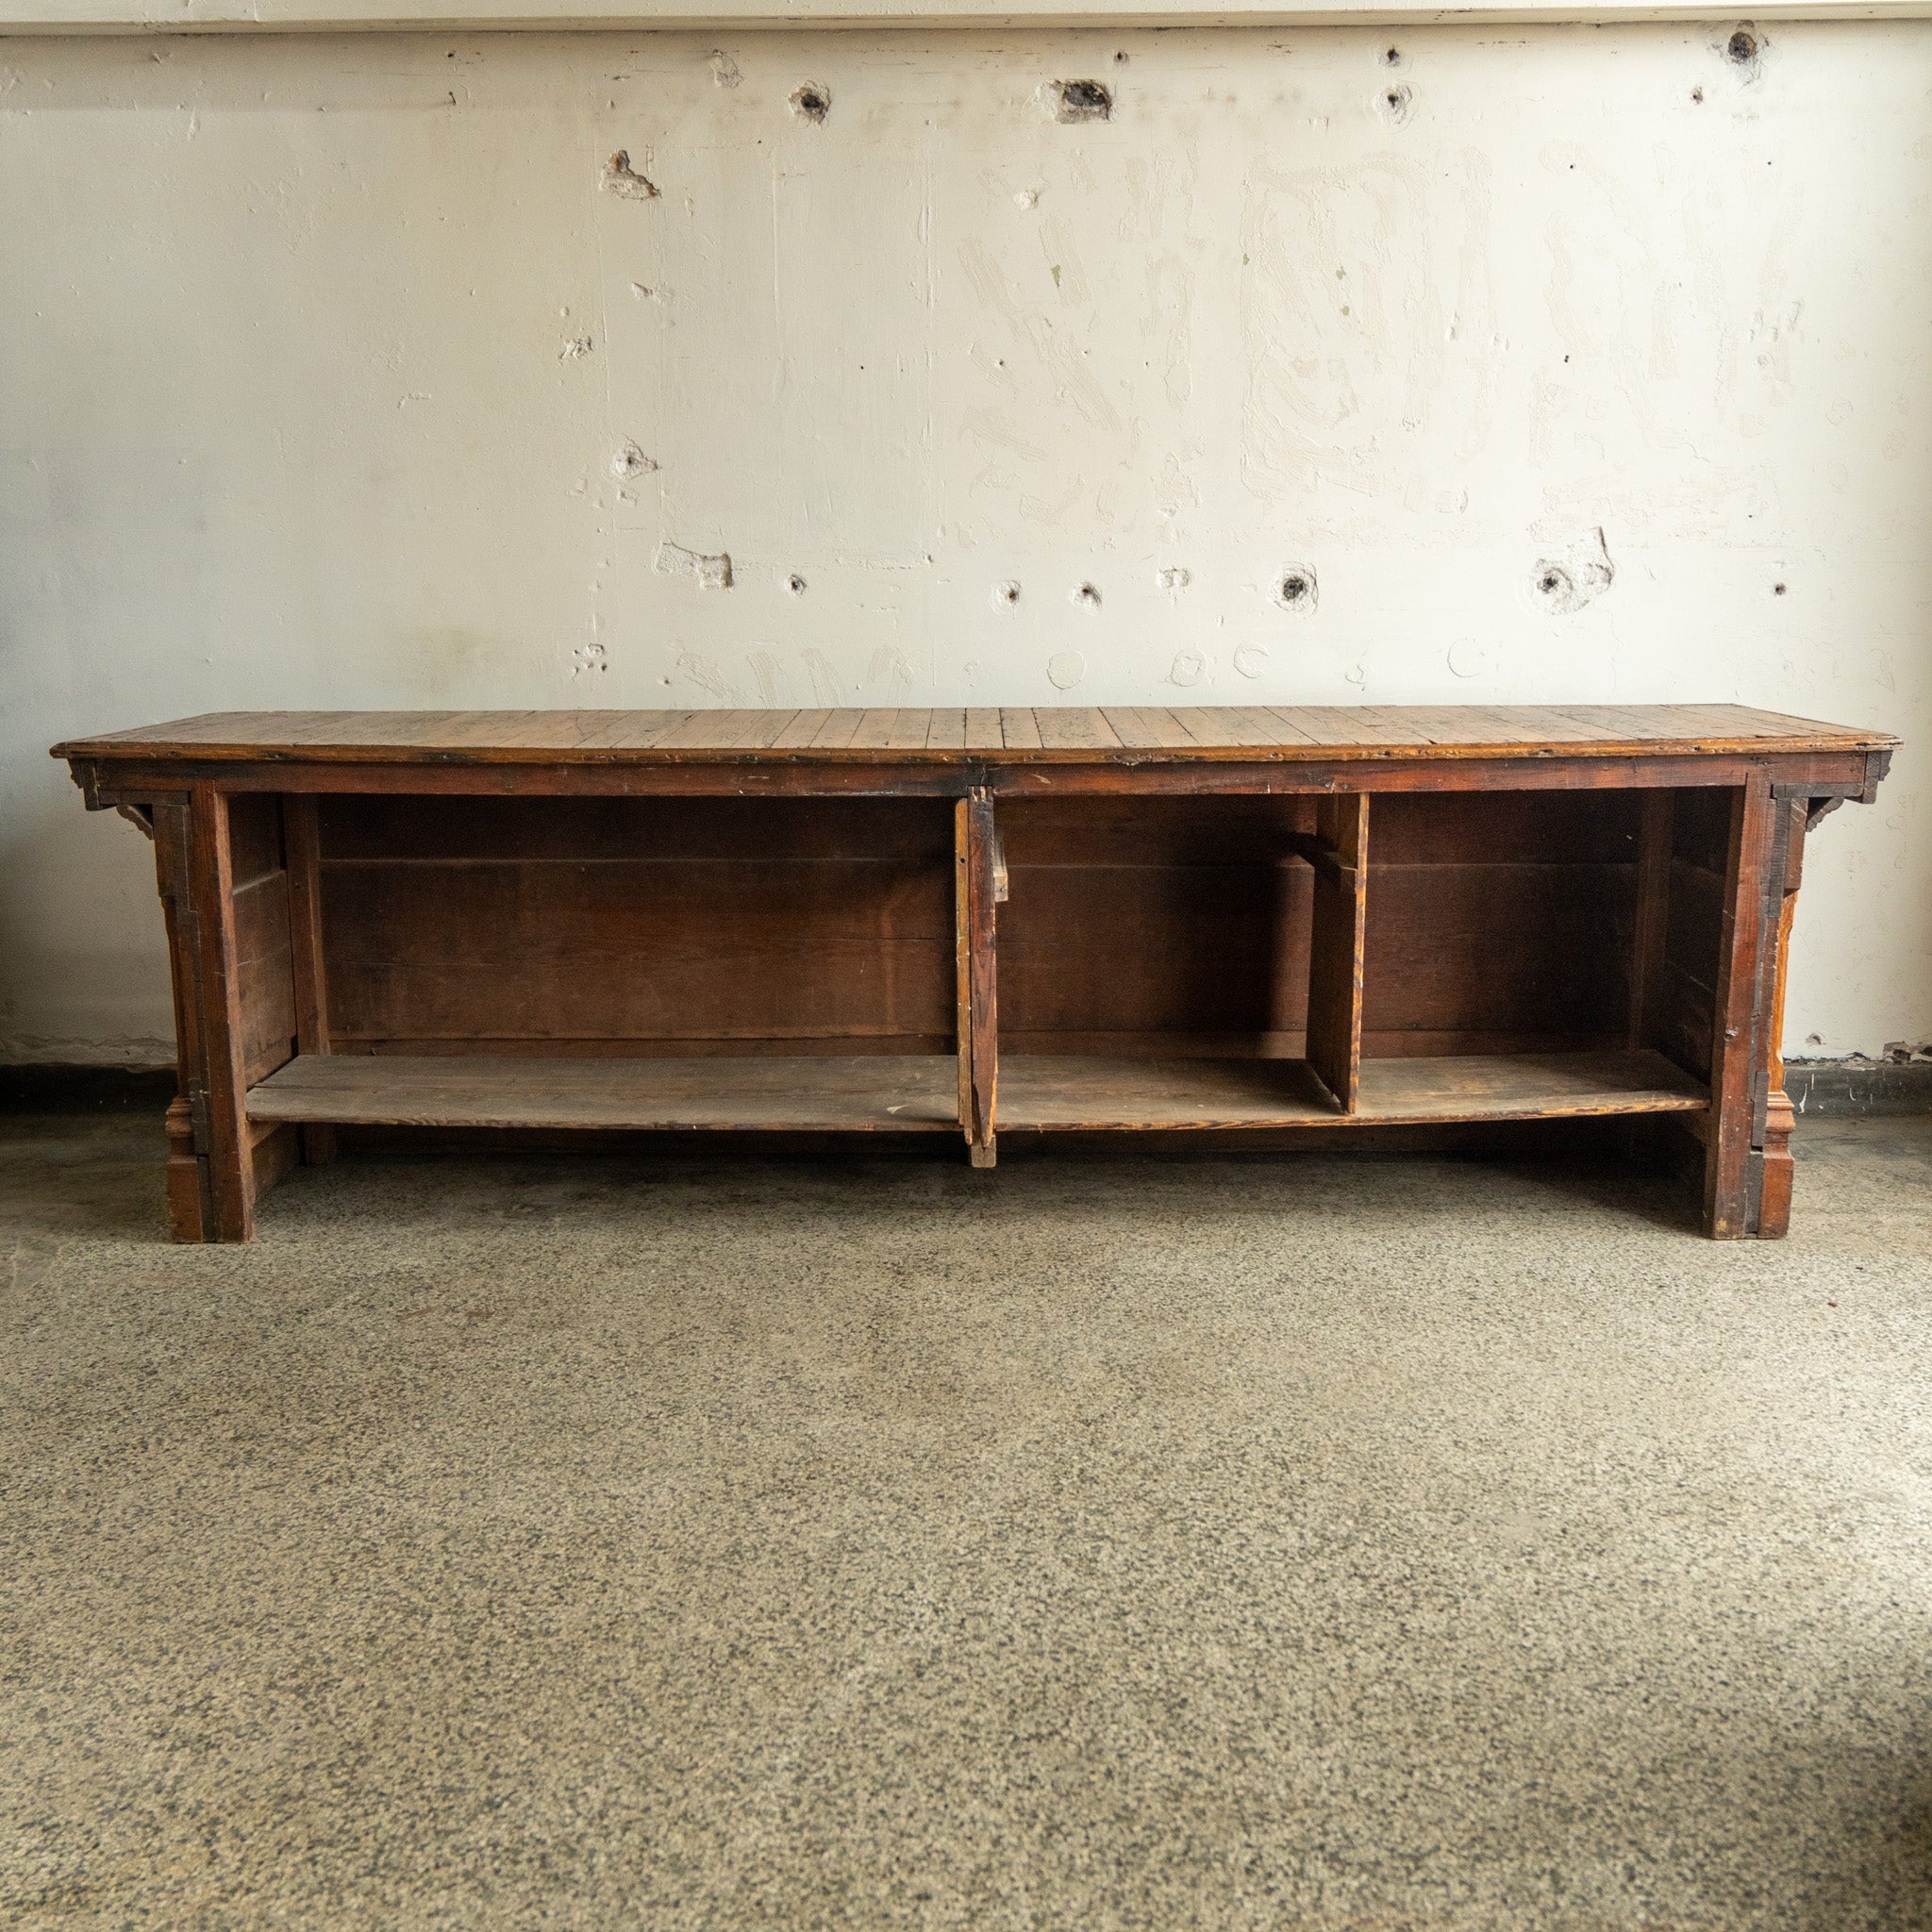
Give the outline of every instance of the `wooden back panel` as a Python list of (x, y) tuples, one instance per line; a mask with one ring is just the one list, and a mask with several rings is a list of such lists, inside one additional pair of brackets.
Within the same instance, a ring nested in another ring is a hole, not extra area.
[(1314, 829), (1313, 798), (1112, 797), (999, 802), (996, 816), (1011, 892), (997, 919), (1002, 1046), (1012, 1052), (1302, 1054), (1307, 1008), (1312, 875), (1291, 851), (1291, 835)]
[(944, 799), (522, 798), (331, 796), (320, 802), (319, 827), (327, 1012), (336, 1052), (464, 1053), (942, 1052), (952, 1047), (954, 988), (951, 804)]
[(1376, 798), (1370, 846), (1364, 1052), (1372, 1056), (1558, 1050), (1622, 1043), (1628, 1026), (1641, 793), (1601, 791), (1383, 794)]

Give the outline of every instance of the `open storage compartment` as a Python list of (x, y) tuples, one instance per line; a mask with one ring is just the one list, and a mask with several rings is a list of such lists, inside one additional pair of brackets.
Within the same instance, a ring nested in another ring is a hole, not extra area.
[(944, 798), (437, 797), (290, 795), (281, 802), (300, 1053), (250, 1087), (246, 1110), (255, 1123), (958, 1131), (953, 802)]
[(1146, 796), (1002, 801), (997, 817), (1011, 897), (999, 917), (1001, 1050), (997, 1124), (1014, 1129), (1251, 1127), (1382, 1123), (1419, 1124), (1702, 1110), (1709, 1098), (1703, 1081), (1656, 1049), (1639, 999), (1657, 979), (1637, 961), (1663, 934), (1638, 928), (1644, 836), (1660, 817), (1639, 791), (1523, 792)]

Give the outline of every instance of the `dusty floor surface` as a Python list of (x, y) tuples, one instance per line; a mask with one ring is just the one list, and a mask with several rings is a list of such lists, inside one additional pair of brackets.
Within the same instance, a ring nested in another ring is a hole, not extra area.
[(356, 1158), (285, 1183), (252, 1250), (178, 1249), (161, 1240), (157, 1133), (143, 1121), (1, 1122), (0, 1924), (37, 1927), (1249, 1928), (1807, 1928), (1932, 1926), (1931, 1121), (1805, 1128), (1794, 1234), (1785, 1244), (1707, 1243), (1641, 1177), (1426, 1158), (923, 1164)]

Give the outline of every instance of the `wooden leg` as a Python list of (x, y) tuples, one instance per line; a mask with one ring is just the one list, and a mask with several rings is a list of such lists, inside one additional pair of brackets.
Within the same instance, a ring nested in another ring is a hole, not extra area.
[(213, 1224), (203, 1235), (224, 1242), (248, 1241), (254, 1235), (255, 1173), (245, 1106), (245, 1084), (234, 903), (229, 800), (210, 783), (192, 787), (189, 804), (189, 892), (198, 941), (201, 1041), (205, 1083), (206, 1145)]
[(156, 800), (150, 813), (156, 854), (158, 893), (162, 902), (170, 958), (176, 1041), (177, 1095), (167, 1111), (167, 1192), (172, 1235), (178, 1241), (196, 1242), (213, 1239), (214, 1215), (207, 1153), (206, 1063), (202, 1043), (201, 954), (198, 928), (190, 886), (190, 809), (185, 796)]
[(956, 805), (956, 911), (959, 1116), (974, 1167), (991, 1167), (996, 1158), (997, 1018), (996, 1014), (995, 921), (997, 854), (992, 798), (987, 791), (975, 790)]
[(1314, 870), (1307, 1047), (1307, 1060), (1344, 1113), (1354, 1113), (1358, 1105), (1364, 982), (1369, 794), (1326, 795), (1319, 800), (1316, 839), (1305, 851)]
[(1758, 1196), (1756, 1233), (1762, 1238), (1781, 1238), (1788, 1232), (1794, 1174), (1789, 1141), (1795, 1124), (1794, 1110), (1785, 1091), (1782, 1047), (1789, 947), (1801, 875), (1808, 798), (1776, 799), (1775, 804), (1785, 820), (1786, 856), (1776, 926), (1766, 1042), (1766, 1068), (1759, 1129)]
[(1704, 1222), (1707, 1233), (1719, 1238), (1782, 1235), (1789, 1219), (1790, 1108), (1783, 1093), (1779, 1043), (1789, 900), (1794, 867), (1794, 840), (1802, 840), (1803, 811), (1796, 802), (1773, 796), (1767, 774), (1759, 772), (1733, 798), (1711, 1069), (1711, 1110), (1706, 1145)]

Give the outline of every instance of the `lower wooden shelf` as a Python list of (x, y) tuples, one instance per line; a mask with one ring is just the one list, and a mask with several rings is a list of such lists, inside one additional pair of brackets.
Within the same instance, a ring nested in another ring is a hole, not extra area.
[(958, 1065), (951, 1055), (831, 1058), (794, 1056), (674, 1058), (300, 1056), (250, 1091), (246, 1107), (251, 1120), (317, 1124), (729, 1130), (958, 1131)]
[[(957, 1061), (950, 1056), (568, 1058), (304, 1055), (250, 1090), (246, 1109), (252, 1122), (562, 1128), (958, 1132)], [(1657, 1052), (1635, 1051), (1365, 1060), (1357, 1114), (1341, 1114), (1302, 1060), (1223, 1059), (1144, 1060), (1120, 1057), (1010, 1056), (1000, 1067), (997, 1126), (1012, 1130), (1212, 1128), (1478, 1122), (1704, 1109), (1707, 1090)]]
[(996, 1122), (1001, 1128), (1041, 1130), (1200, 1128), (1457, 1123), (1704, 1109), (1708, 1091), (1658, 1053), (1637, 1050), (1535, 1055), (1366, 1059), (1361, 1063), (1358, 1108), (1354, 1115), (1341, 1114), (1301, 1059), (1135, 1060), (1129, 1058), (1014, 1056), (1002, 1060)]

